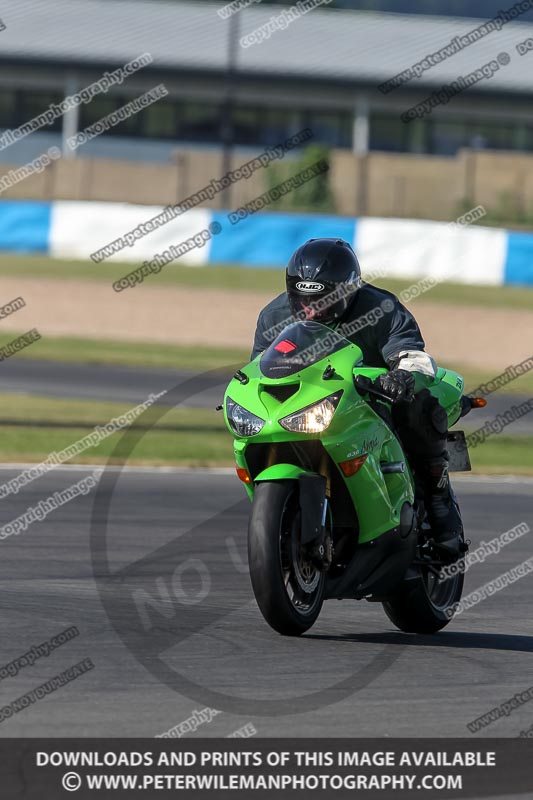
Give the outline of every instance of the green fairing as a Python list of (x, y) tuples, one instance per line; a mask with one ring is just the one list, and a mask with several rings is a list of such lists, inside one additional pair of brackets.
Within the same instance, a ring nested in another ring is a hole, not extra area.
[[(295, 373), (282, 378), (268, 378), (260, 370), (260, 355), (240, 371), (249, 379), (245, 384), (234, 378), (228, 386), (224, 400), (225, 420), (235, 439), (236, 466), (246, 468), (254, 480), (295, 480), (303, 472), (302, 468), (284, 463), (266, 465), (266, 469), (254, 476), (247, 457), (247, 450), (251, 445), (319, 440), (334, 463), (347, 488), (359, 522), (359, 543), (373, 540), (398, 525), (402, 507), (405, 502), (413, 503), (414, 493), (413, 478), (399, 441), (382, 419), (355, 389), (353, 378), (357, 374), (373, 379), (387, 370), (362, 366), (362, 351), (346, 340), (346, 346)], [(342, 395), (329, 427), (321, 433), (298, 433), (285, 430), (278, 421), (341, 390)], [(459, 418), (463, 379), (457, 373), (440, 368), (435, 379), (416, 373), (416, 392), (426, 387), (447, 410), (450, 426)], [(236, 436), (228, 422), (226, 402), (227, 397), (266, 422), (261, 431), (249, 437)], [(297, 392), (282, 402), (266, 392), (266, 386), (299, 385)], [(361, 468), (351, 477), (345, 477), (338, 464), (365, 454), (367, 458)], [(380, 465), (386, 462), (405, 462), (405, 471), (383, 475)], [(324, 379), (324, 371), (329, 365), (335, 370), (332, 377)], [(249, 496), (253, 500), (254, 482), (245, 486)], [(318, 463), (308, 472), (320, 472)]]

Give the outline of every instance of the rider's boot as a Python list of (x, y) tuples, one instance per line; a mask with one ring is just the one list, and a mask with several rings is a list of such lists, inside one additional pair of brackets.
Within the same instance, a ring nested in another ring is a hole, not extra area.
[(452, 496), (448, 472), (448, 460), (444, 457), (429, 459), (421, 471), (420, 476), (423, 482), (426, 508), (434, 542), (440, 550), (451, 556), (459, 555), (463, 551), (462, 536), (462, 521), (458, 510)]

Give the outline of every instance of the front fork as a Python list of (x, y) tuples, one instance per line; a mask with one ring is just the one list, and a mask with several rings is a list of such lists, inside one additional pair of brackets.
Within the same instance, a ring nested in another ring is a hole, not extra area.
[(331, 531), (327, 530), (326, 522), (329, 508), (329, 503), (326, 496), (324, 503), (319, 534), (317, 538), (305, 545), (308, 557), (315, 567), (320, 571), (327, 571), (331, 565), (333, 558), (333, 543)]

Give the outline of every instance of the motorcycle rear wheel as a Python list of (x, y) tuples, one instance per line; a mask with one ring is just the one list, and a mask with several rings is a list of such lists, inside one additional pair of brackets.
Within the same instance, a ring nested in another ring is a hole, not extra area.
[[(434, 571), (440, 571), (440, 567), (430, 569), (422, 564), (419, 557), (411, 570), (411, 577), (403, 582), (396, 594), (383, 603), (383, 607), (390, 620), (401, 630), (408, 633), (429, 634), (436, 633), (447, 625), (454, 618), (454, 605), (460, 602), (464, 584), (464, 561), (460, 570), (446, 580), (440, 580)], [(432, 538), (431, 529), (426, 515), (420, 534), (418, 555), (428, 548), (428, 540)], [(450, 487), (451, 496), (459, 518), (462, 518), (453, 487)], [(454, 561), (460, 565), (460, 558), (468, 548), (464, 548), (464, 531), (461, 526), (460, 538), (464, 550)], [(413, 568), (416, 574), (412, 574)]]
[(435, 574), (435, 566), (433, 571), (419, 562), (411, 568), (417, 573), (408, 577), (394, 595), (383, 603), (383, 607), (390, 620), (401, 630), (409, 633), (430, 634), (435, 633), (445, 627), (453, 619), (453, 606), (461, 600), (464, 581), (464, 571), (460, 570), (452, 577), (442, 580)]
[(325, 573), (320, 571), (306, 559), (300, 544), (300, 514), (297, 483), (292, 480), (261, 482), (255, 487), (253, 504), (248, 533), (248, 552), (250, 573), (253, 591), (262, 615), (270, 626), (282, 635), (297, 636), (305, 632), (314, 624), (322, 607), (325, 584)]
[(449, 579), (449, 583), (453, 584), (449, 590), (449, 600), (444, 603), (436, 603), (432, 598), (433, 592), (429, 591), (424, 577), (420, 574), (417, 579), (406, 581), (397, 594), (383, 603), (383, 607), (390, 620), (401, 630), (408, 633), (429, 634), (435, 633), (444, 628), (450, 622), (453, 617), (446, 614), (446, 609), (452, 608), (455, 602), (459, 602), (462, 592), (463, 574)]

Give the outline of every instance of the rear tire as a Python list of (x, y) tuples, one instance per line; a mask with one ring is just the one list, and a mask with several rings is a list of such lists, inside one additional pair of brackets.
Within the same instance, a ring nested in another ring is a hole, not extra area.
[(261, 482), (255, 487), (253, 504), (248, 533), (248, 550), (250, 574), (254, 594), (262, 614), (270, 626), (282, 635), (299, 636), (314, 624), (322, 607), (326, 575), (302, 558), (300, 542), (300, 512), (298, 498), (298, 483), (292, 480), (283, 481)]
[(464, 577), (462, 573), (446, 581), (451, 584), (449, 588), (449, 599), (443, 603), (436, 603), (431, 599), (424, 576), (420, 575), (415, 579), (405, 581), (399, 591), (387, 601), (383, 602), (383, 607), (387, 615), (396, 627), (407, 633), (430, 634), (437, 632), (449, 624), (454, 615), (447, 615), (445, 610), (453, 608), (454, 603), (459, 602), (462, 592)]
[[(464, 569), (460, 570), (454, 575), (446, 580), (440, 580), (431, 570), (420, 564), (415, 564), (412, 569), (417, 571), (417, 576), (404, 581), (396, 594), (383, 603), (383, 607), (390, 620), (401, 630), (408, 633), (429, 634), (435, 633), (444, 628), (453, 618), (454, 605), (460, 601), (462, 594), (464, 582)], [(464, 534), (461, 532), (461, 540), (464, 544)]]

